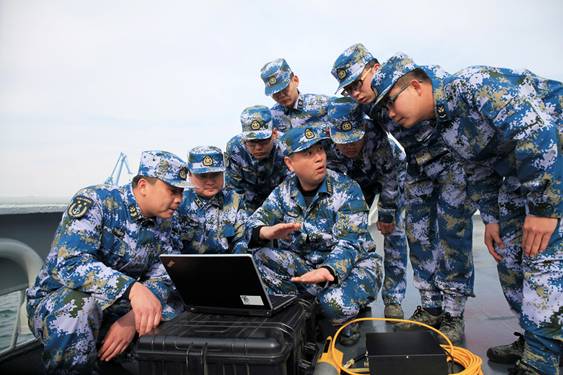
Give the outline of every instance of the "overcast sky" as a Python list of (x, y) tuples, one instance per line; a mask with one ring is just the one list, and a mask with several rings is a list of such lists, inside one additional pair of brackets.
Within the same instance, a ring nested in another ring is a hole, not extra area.
[(542, 76), (563, 81), (563, 0), (500, 0), (444, 1), (440, 0), (306, 1), (158, 1), (0, 0), (0, 197), (28, 196), (68, 197), (81, 187), (103, 182), (109, 175), (121, 151), (125, 153), (135, 173), (141, 150), (162, 149), (173, 152), (185, 159), (188, 149), (198, 145), (216, 145), (224, 149), (226, 142), (240, 130), (239, 115), (245, 107), (257, 104), (273, 105), (272, 100), (264, 95), (259, 70), (265, 62), (284, 56), (299, 78), (301, 92), (333, 94), (337, 84), (329, 72), (336, 57), (351, 44), (361, 41), (381, 61), (402, 50), (421, 64), (439, 64), (452, 73), (468, 65), (488, 65), (529, 69)]

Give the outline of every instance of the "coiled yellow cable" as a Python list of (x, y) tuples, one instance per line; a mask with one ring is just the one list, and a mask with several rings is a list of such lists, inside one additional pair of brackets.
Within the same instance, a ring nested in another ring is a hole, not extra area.
[(482, 362), (481, 358), (465, 348), (454, 346), (447, 336), (433, 327), (420, 322), (402, 319), (386, 318), (375, 318), (369, 317), (367, 318), (359, 318), (350, 321), (340, 327), (335, 334), (330, 346), (330, 355), (332, 360), (338, 367), (341, 372), (352, 375), (361, 375), (369, 373), (369, 369), (363, 368), (356, 368), (355, 371), (344, 367), (336, 361), (333, 355), (335, 351), (336, 347), (337, 338), (342, 330), (347, 326), (356, 322), (369, 321), (383, 321), (397, 323), (409, 323), (418, 325), (431, 330), (443, 337), (446, 341), (448, 345), (441, 345), (443, 349), (447, 351), (450, 355), (449, 362), (453, 357), (453, 361), (464, 367), (463, 371), (451, 375), (484, 375), (481, 366)]

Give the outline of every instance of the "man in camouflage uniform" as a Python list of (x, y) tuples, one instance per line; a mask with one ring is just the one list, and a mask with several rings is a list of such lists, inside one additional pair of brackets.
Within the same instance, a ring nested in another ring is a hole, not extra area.
[(227, 187), (244, 196), (246, 206), (249, 211), (254, 212), (263, 202), (274, 188), (284, 180), (288, 173), (284, 160), (284, 152), (282, 144), (278, 141), (278, 131), (273, 128), (270, 110), (264, 106), (254, 106), (243, 109), (241, 116), (242, 134), (235, 136), (228, 142), (225, 156), (226, 164), (225, 182)]
[[(360, 310), (375, 299), (381, 284), (381, 262), (367, 231), (367, 217), (368, 209), (358, 184), (348, 177), (326, 169), (326, 155), (321, 142), (327, 136), (316, 127), (290, 129), (283, 137), (287, 155), (285, 159), (288, 169), (296, 174), (289, 177), (271, 193), (264, 203), (249, 219), (249, 227), (252, 231), (251, 247), (261, 247), (253, 253), (265, 283), (272, 294), (305, 294), (316, 296), (323, 314), (335, 326), (357, 316)], [(351, 329), (343, 333), (343, 343), (352, 344), (360, 335)], [(270, 240), (276, 240), (276, 247), (267, 247)]]
[(183, 246), (182, 252), (195, 254), (232, 253), (246, 253), (248, 240), (245, 234), (245, 223), (248, 216), (242, 197), (232, 190), (223, 188), (223, 182), (225, 169), (223, 154), (219, 148), (212, 146), (203, 146), (192, 149), (188, 154), (188, 162), (189, 176), (193, 187), (185, 189), (182, 203), (178, 210), (178, 219), (180, 236)]
[(142, 336), (158, 325), (161, 320), (173, 317), (174, 311), (167, 303), (171, 282), (159, 259), (160, 254), (175, 252), (178, 242), (171, 237), (172, 225), (170, 219), (180, 203), (187, 173), (185, 163), (175, 155), (162, 151), (147, 151), (142, 153), (138, 174), (131, 184), (120, 187), (101, 185), (84, 188), (75, 195), (63, 216), (45, 264), (39, 273), (34, 286), (27, 290), (29, 324), (32, 331), (44, 346), (43, 360), (47, 373), (74, 374), (92, 374), (95, 370), (97, 357), (103, 361), (108, 361), (124, 351), (137, 333)]
[(382, 290), (382, 296), (385, 306), (384, 313), (386, 318), (404, 318), (401, 303), (405, 296), (407, 259), (408, 255), (404, 224), (403, 189), (406, 172), (406, 156), (400, 147), (388, 137), (387, 132), (364, 116), (358, 104), (351, 98), (344, 97), (331, 100), (329, 107), (330, 136), (333, 142), (328, 158), (328, 168), (338, 171), (352, 178), (360, 185), (368, 206), (372, 205), (376, 195), (380, 195), (378, 202), (378, 218), (376, 226), (384, 236), (384, 265), (385, 277)]
[[(562, 331), (563, 295), (563, 226), (561, 222), (563, 211), (563, 157), (561, 153), (563, 134), (563, 86), (561, 82), (544, 79), (530, 72), (482, 66), (466, 68), (453, 75), (437, 77), (414, 63), (410, 57), (400, 53), (391, 58), (376, 75), (372, 83), (375, 92), (379, 93), (376, 103), (387, 107), (391, 118), (399, 118), (401, 126), (408, 128), (423, 120), (434, 120), (440, 134), (447, 146), (465, 160), (474, 163), (468, 164), (471, 180), (471, 193), (479, 206), (485, 225), (485, 244), (497, 261), (500, 281), (510, 307), (519, 314), (525, 342), (521, 359), (515, 370), (519, 374), (557, 374), (563, 339)], [(509, 346), (490, 348), (487, 355), (493, 360), (505, 360)]]
[[(422, 122), (412, 129), (403, 129), (395, 122), (390, 120), (386, 114), (371, 110), (375, 96), (370, 84), (374, 74), (379, 68), (379, 64), (363, 45), (355, 44), (344, 51), (334, 63), (332, 73), (339, 83), (339, 88), (363, 105), (364, 111), (377, 123), (383, 126), (401, 143), (407, 155), (407, 173), (405, 190), (406, 230), (414, 276), (414, 284), (421, 294), (421, 305), (409, 319), (418, 321), (437, 327), (457, 344), (464, 340), (464, 323), (463, 314), (467, 298), (473, 295), (474, 273), (472, 253), (472, 216), (475, 209), (467, 193), (467, 180), (462, 163), (448, 150), (431, 121)], [(428, 68), (435, 75), (445, 74), (440, 67), (434, 66)], [(419, 328), (414, 325), (398, 325), (404, 329)]]
[(327, 116), (327, 108), (330, 97), (325, 95), (309, 94), (301, 94), (298, 89), (299, 81), (298, 76), (294, 74), (283, 57), (264, 64), (261, 70), (261, 77), (265, 85), (265, 94), (271, 97), (278, 103), (271, 108), (274, 128), (284, 132), (292, 128), (305, 126), (312, 121), (321, 121)]

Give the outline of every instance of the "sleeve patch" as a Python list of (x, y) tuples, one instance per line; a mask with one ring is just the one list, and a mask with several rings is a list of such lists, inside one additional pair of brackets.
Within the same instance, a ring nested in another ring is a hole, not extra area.
[(89, 198), (82, 196), (76, 196), (68, 207), (67, 212), (68, 216), (72, 218), (77, 219), (82, 218), (88, 211), (93, 204), (93, 200)]

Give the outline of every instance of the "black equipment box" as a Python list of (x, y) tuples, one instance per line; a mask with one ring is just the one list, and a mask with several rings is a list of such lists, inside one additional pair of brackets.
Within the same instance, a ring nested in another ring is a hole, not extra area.
[(437, 340), (430, 331), (404, 331), (377, 333), (370, 333), (366, 334), (366, 347), (368, 354), (370, 374), (385, 375), (407, 374), (412, 375), (447, 375), (448, 373), (445, 351), (440, 347)]
[(308, 337), (311, 333), (310, 321), (314, 316), (314, 304), (303, 300), (298, 300), (292, 305), (270, 317), (260, 317), (206, 314), (185, 312), (169, 322), (164, 322), (149, 334), (139, 338), (135, 350), (141, 375), (156, 374), (185, 374), (194, 375), (198, 374), (215, 375), (298, 375), (311, 373), (313, 366), (312, 362), (318, 350), (314, 342), (308, 342)]

